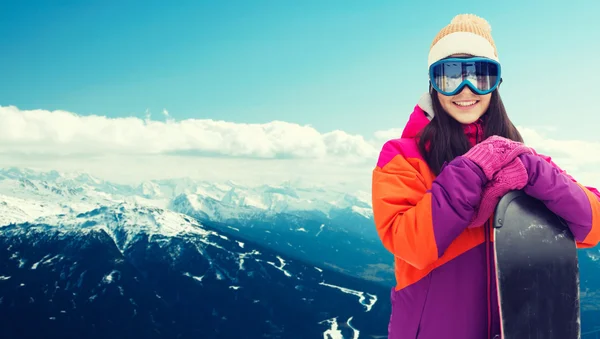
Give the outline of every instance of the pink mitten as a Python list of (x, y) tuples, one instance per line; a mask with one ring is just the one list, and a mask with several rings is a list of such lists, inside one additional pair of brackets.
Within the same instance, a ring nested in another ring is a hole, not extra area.
[(483, 171), (488, 180), (491, 180), (498, 171), (519, 155), (523, 153), (532, 153), (531, 149), (523, 144), (498, 136), (492, 136), (471, 148), (464, 156), (477, 164)]
[(502, 196), (512, 190), (520, 190), (528, 183), (528, 174), (526, 169), (521, 161), (517, 156), (512, 161), (500, 170), (486, 185), (483, 190), (480, 205), (468, 227), (477, 227), (483, 225), (491, 215)]

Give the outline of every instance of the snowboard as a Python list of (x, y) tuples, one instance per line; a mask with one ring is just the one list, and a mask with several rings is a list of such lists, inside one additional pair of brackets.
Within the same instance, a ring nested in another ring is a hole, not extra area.
[(549, 210), (542, 202), (519, 191), (511, 191), (500, 199), (494, 214), (494, 250), (502, 335), (502, 339), (580, 339), (579, 269), (576, 245), (572, 234), (564, 221)]

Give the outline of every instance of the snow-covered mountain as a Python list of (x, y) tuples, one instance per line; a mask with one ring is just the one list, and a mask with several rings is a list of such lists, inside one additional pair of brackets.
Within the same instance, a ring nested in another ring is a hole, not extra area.
[(214, 221), (225, 222), (242, 219), (254, 218), (258, 216), (271, 216), (282, 213), (301, 215), (305, 213), (311, 213), (327, 218), (345, 213), (368, 220), (372, 218), (370, 196), (365, 192), (357, 192), (351, 194), (329, 190), (321, 187), (294, 187), (288, 184), (278, 186), (266, 185), (255, 187), (244, 186), (230, 181), (223, 183), (211, 183), (184, 178), (143, 182), (137, 186), (120, 185), (101, 180), (84, 173), (60, 173), (56, 171), (38, 172), (27, 169), (9, 168), (0, 170), (0, 194), (32, 200), (57, 199), (68, 205), (87, 203), (86, 207), (119, 201), (133, 201), (143, 204), (172, 209), (176, 211), (186, 211)]
[[(209, 217), (222, 218), (214, 221), (224, 221), (230, 218), (239, 218), (258, 213), (273, 214), (284, 212), (298, 212), (303, 211), (320, 212), (327, 216), (336, 211), (345, 210), (368, 218), (372, 217), (370, 197), (368, 193), (360, 191), (350, 194), (315, 186), (303, 187), (285, 183), (281, 185), (263, 185), (255, 187), (245, 186), (231, 181), (216, 183), (194, 180), (188, 178), (147, 181), (135, 186), (115, 184), (94, 177), (85, 173), (60, 173), (56, 171), (42, 172), (12, 167), (7, 169), (0, 169), (0, 192), (12, 196), (12, 193), (39, 195), (44, 189), (65, 197), (83, 195), (89, 196), (110, 195), (115, 199), (136, 198), (155, 204), (164, 204), (185, 198), (200, 212), (206, 213)], [(203, 204), (203, 200), (211, 200), (221, 203), (213, 207), (208, 204)], [(5, 187), (13, 181), (19, 182), (19, 187)]]
[(298, 259), (332, 268), (344, 273), (392, 285), (394, 279), (391, 258), (378, 239), (373, 225), (369, 195), (364, 192), (347, 193), (330, 190), (320, 187), (296, 187), (289, 183), (249, 187), (234, 182), (212, 183), (185, 178), (144, 182), (137, 186), (120, 185), (102, 180), (85, 173), (38, 172), (26, 169), (9, 168), (0, 171), (0, 225), (10, 222), (35, 222), (40, 218), (53, 215), (72, 216), (102, 207), (125, 202), (135, 205), (167, 209), (187, 215), (226, 232), (235, 232), (240, 237), (257, 242)]
[(330, 216), (335, 211), (345, 210), (368, 218), (372, 216), (370, 203), (367, 199), (366, 194), (357, 195), (353, 196), (337, 192), (329, 192), (323, 189), (315, 188), (309, 189), (295, 188), (288, 186), (272, 186), (266, 185), (254, 188), (250, 188), (229, 183), (229, 185), (198, 185), (195, 192), (181, 194), (174, 199), (174, 208), (178, 208), (179, 203), (187, 204), (199, 213), (203, 213), (212, 220), (225, 221), (242, 217), (249, 217), (259, 214), (268, 214), (304, 212), (320, 212), (326, 216)]
[(122, 202), (72, 215), (65, 213), (41, 216), (35, 222), (13, 223), (3, 227), (0, 233), (0, 318), (4, 320), (2, 333), (8, 337), (85, 338), (143, 338), (311, 338), (315, 337), (350, 338), (384, 336), (386, 332), (386, 315), (389, 311), (388, 303), (377, 302), (387, 297), (388, 288), (288, 258), (257, 244), (226, 235), (199, 223), (191, 217), (163, 209)]
[(212, 183), (183, 179), (146, 182), (136, 186), (114, 184), (83, 173), (40, 172), (13, 168), (0, 171), (0, 317), (10, 326), (2, 326), (6, 336), (78, 338), (82, 337), (207, 338), (301, 338), (318, 337), (349, 338), (385, 336), (389, 311), (388, 294), (392, 275), (391, 262), (375, 239), (365, 196), (332, 192), (319, 188), (276, 186), (246, 187), (233, 182)]

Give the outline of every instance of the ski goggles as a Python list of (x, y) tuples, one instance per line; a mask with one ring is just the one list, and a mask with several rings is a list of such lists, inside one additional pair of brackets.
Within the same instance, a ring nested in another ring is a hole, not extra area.
[(430, 81), (434, 89), (444, 95), (449, 96), (457, 94), (467, 85), (475, 93), (479, 95), (484, 95), (490, 93), (496, 89), (501, 80), (501, 68), (499, 63), (490, 59), (477, 57), (471, 58), (449, 58), (438, 61), (430, 66), (429, 73)]

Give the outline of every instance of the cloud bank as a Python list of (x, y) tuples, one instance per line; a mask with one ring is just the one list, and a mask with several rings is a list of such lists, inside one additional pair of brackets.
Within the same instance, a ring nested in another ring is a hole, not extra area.
[(132, 117), (124, 118), (109, 118), (101, 116), (81, 116), (67, 111), (23, 110), (12, 106), (0, 108), (0, 151), (4, 153), (21, 154), (66, 155), (88, 155), (119, 154), (138, 155), (183, 154), (211, 155), (267, 159), (323, 159), (329, 157), (341, 157), (351, 160), (372, 159), (378, 152), (374, 143), (369, 142), (359, 135), (353, 135), (340, 131), (321, 133), (312, 127), (278, 121), (261, 124), (247, 124), (210, 120), (191, 119), (179, 121), (170, 120), (168, 110), (162, 113), (168, 120), (160, 121)]
[[(260, 184), (293, 180), (343, 186), (352, 189), (370, 190), (371, 171), (377, 160), (378, 153), (385, 141), (399, 137), (403, 127), (379, 131), (367, 137), (338, 130), (327, 132), (321, 132), (312, 127), (278, 121), (261, 124), (249, 124), (210, 120), (192, 119), (174, 121), (167, 111), (162, 111), (165, 121), (135, 118), (109, 118), (101, 116), (81, 116), (67, 111), (23, 110), (10, 106), (0, 108), (0, 166), (18, 166), (46, 169), (85, 171), (110, 180), (128, 182), (151, 179), (188, 176), (210, 180), (231, 180), (251, 182)], [(543, 130), (519, 127), (527, 143), (539, 152), (552, 156), (558, 164), (583, 183), (592, 186), (600, 186), (600, 143), (578, 140), (557, 140), (545, 135)]]

